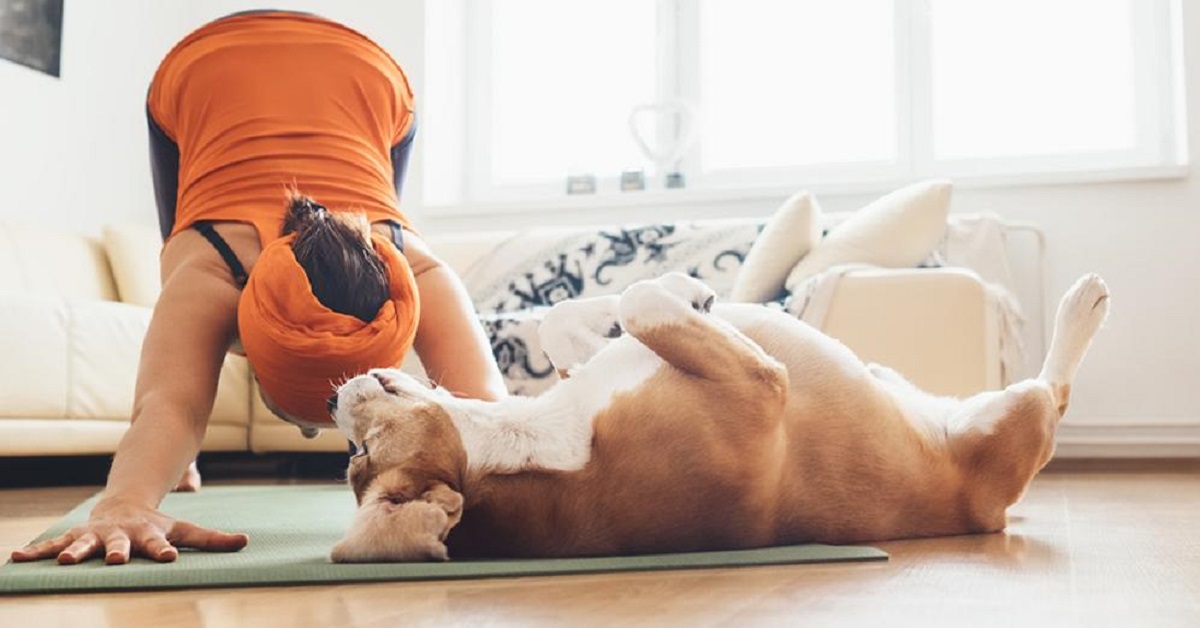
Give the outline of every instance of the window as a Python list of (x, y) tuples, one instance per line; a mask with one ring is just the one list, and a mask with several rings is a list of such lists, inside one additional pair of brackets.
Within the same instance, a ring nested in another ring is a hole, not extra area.
[(840, 0), (836, 2), (779, 2), (771, 0), (701, 0), (699, 7), (699, 44), (696, 59), (700, 108), (701, 163), (707, 169), (775, 168), (840, 163), (887, 162), (896, 160), (894, 49), (895, 16), (891, 10), (891, 0)]
[(930, 39), (934, 157), (938, 159), (956, 159), (1080, 153), (1132, 149), (1137, 146), (1135, 49), (1132, 34), (1133, 0), (1007, 0), (1003, 3), (977, 0), (931, 0)]
[(551, 177), (561, 182), (569, 171), (613, 172), (637, 163), (638, 153), (626, 129), (626, 115), (637, 104), (656, 101), (656, 68), (645, 60), (656, 58), (655, 3), (642, 0), (608, 0), (596, 3), (565, 2), (561, 0), (502, 0), (493, 9), (490, 33), (492, 39), (486, 70), (491, 80), (491, 101), (480, 129), (489, 136), (484, 140), (491, 148), (489, 169), (497, 186), (531, 182)]
[[(697, 138), (669, 169), (683, 172), (691, 189), (737, 189), (898, 180), (924, 176), (993, 176), (1154, 168), (1182, 163), (1177, 22), (1178, 8), (1172, 0), (590, 0), (461, 0), (427, 3), (430, 48), (425, 109), (427, 186), (442, 200), (481, 201), (564, 195), (569, 173), (593, 173), (600, 179), (600, 191), (614, 190), (621, 170), (645, 169), (652, 189), (661, 187), (661, 174), (638, 149), (629, 129), (632, 123), (649, 144), (664, 146), (690, 135)], [(689, 105), (633, 117), (639, 105), (677, 102)], [(453, 148), (431, 146), (438, 138), (455, 143)]]

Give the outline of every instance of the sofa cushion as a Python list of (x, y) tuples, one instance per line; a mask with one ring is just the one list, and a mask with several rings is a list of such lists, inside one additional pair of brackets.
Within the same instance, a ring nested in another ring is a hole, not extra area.
[(784, 290), (786, 280), (790, 272), (820, 238), (821, 212), (815, 198), (809, 192), (799, 192), (786, 200), (774, 213), (754, 242), (747, 255), (732, 287), (730, 299), (736, 302), (762, 303), (776, 299)]
[(0, 379), (3, 383), (3, 403), (0, 407), (0, 416), (18, 416), (31, 418), (50, 417), (66, 417), (70, 387), (68, 372), (69, 316), (67, 304), (60, 298), (6, 293), (0, 293), (0, 320), (4, 321), (4, 355), (0, 362)]
[(0, 361), (0, 377), (10, 389), (0, 415), (31, 418), (129, 420), (140, 349), (150, 315), (148, 309), (116, 302), (76, 300), (48, 297), (1, 295), (0, 314), (16, 331), (8, 345), (6, 358)]
[(477, 264), (486, 264), (496, 248), (511, 238), (517, 235), (517, 231), (482, 231), (480, 232), (453, 232), (445, 234), (422, 234), (433, 254), (461, 276), (467, 275)]
[(810, 278), (832, 267), (845, 264), (867, 264), (893, 268), (914, 267), (926, 259), (945, 233), (951, 194), (951, 183), (941, 179), (913, 184), (887, 194), (854, 213), (831, 231), (798, 263), (788, 276), (786, 282), (787, 291), (795, 293)]
[[(131, 415), (142, 343), (151, 318), (151, 309), (125, 303), (0, 294), (0, 315), (16, 332), (6, 342), (7, 353), (0, 362), (0, 380), (5, 382), (5, 402), (0, 409), (0, 417), (128, 421)], [(245, 358), (229, 355), (225, 361), (212, 414), (212, 424), (246, 425), (249, 413), (249, 368)]]
[(133, 225), (109, 225), (104, 228), (102, 240), (110, 262), (118, 294), (123, 302), (149, 307), (153, 307), (158, 297), (160, 289), (160, 273), (159, 258), (162, 246), (162, 238), (157, 228), (151, 226)]
[(26, 224), (0, 223), (0, 292), (63, 298), (112, 301), (117, 300), (117, 293), (104, 249), (95, 238), (59, 229), (48, 229)]

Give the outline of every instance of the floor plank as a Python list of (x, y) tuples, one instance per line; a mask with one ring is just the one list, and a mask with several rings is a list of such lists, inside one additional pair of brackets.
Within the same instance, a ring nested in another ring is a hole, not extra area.
[[(1001, 534), (880, 543), (893, 557), (888, 563), (783, 566), (660, 573), (637, 573), (460, 581), (16, 597), (0, 598), (0, 626), (210, 626), (565, 625), (634, 625), (741, 626), (795, 624), (852, 626), (905, 625), (957, 625), (1200, 626), (1200, 464), (1184, 462), (1057, 463), (1035, 481), (1028, 494), (1011, 512), (1009, 531)], [(39, 533), (98, 487), (75, 486), (0, 490), (0, 552), (7, 553)]]

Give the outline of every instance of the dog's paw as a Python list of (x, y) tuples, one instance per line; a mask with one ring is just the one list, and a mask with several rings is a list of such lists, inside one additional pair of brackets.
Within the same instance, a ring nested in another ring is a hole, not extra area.
[(1039, 377), (1055, 384), (1070, 384), (1074, 379), (1076, 373), (1093, 339), (1108, 316), (1110, 298), (1107, 286), (1098, 275), (1090, 274), (1082, 277), (1069, 289), (1060, 302), (1057, 312), (1054, 333), (1042, 372)]
[(1095, 274), (1088, 274), (1078, 279), (1066, 294), (1060, 304), (1056, 323), (1061, 331), (1075, 330), (1088, 337), (1096, 332), (1107, 317), (1109, 308), (1109, 290), (1102, 278)]
[(627, 288), (621, 295), (619, 305), (620, 326), (635, 333), (638, 328), (645, 329), (682, 321), (693, 311), (707, 313), (715, 300), (715, 292), (700, 281), (680, 273), (672, 273), (655, 279), (636, 282)]
[(614, 339), (620, 336), (622, 332), (619, 320), (617, 295), (560, 302), (549, 309), (538, 328), (539, 341), (542, 349), (555, 368), (561, 371), (577, 367), (585, 363)]
[(652, 280), (668, 292), (678, 297), (691, 305), (692, 309), (702, 313), (708, 313), (716, 299), (716, 293), (708, 286), (699, 280), (686, 274), (678, 272), (672, 272)]

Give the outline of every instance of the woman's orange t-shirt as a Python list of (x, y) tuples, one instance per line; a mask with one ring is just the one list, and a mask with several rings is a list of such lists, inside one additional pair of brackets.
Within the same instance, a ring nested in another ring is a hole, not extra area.
[(406, 138), (414, 125), (413, 94), (401, 68), (382, 48), (361, 34), (332, 21), (310, 15), (284, 12), (258, 12), (222, 18), (195, 31), (170, 50), (156, 73), (149, 92), (148, 109), (154, 121), (179, 149), (179, 169), (173, 235), (200, 221), (234, 221), (254, 224), (263, 245), (281, 236), (287, 187), (293, 187), (334, 211), (362, 211), (372, 221), (395, 220), (412, 229), (399, 209), (390, 150)]

